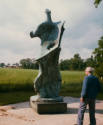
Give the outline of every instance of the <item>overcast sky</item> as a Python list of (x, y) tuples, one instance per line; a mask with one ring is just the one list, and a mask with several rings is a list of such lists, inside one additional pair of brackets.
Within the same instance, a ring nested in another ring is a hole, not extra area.
[(12, 63), (19, 62), (20, 59), (27, 58), (33, 58), (37, 57), (38, 54), (40, 49), (40, 39), (37, 38), (31, 39), (29, 35), (30, 31), (35, 30), (40, 23), (46, 20), (46, 16), (44, 12), (46, 8), (50, 9), (52, 13), (52, 17), (54, 22), (57, 21), (66, 21), (65, 27), (66, 29), (63, 37), (61, 46), (62, 48), (60, 58), (65, 59), (73, 57), (74, 53), (79, 53), (82, 58), (87, 58), (91, 56), (92, 52), (97, 46), (97, 42), (99, 38), (103, 35), (103, 2), (101, 2), (101, 3), (97, 9), (95, 8), (93, 4), (94, 0), (0, 0), (0, 64), (1, 62)]

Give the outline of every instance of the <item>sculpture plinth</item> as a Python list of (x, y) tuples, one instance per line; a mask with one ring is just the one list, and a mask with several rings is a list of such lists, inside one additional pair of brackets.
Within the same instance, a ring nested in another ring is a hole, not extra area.
[(61, 102), (35, 102), (31, 101), (30, 103), (32, 108), (38, 113), (41, 114), (48, 114), (61, 113), (65, 113), (67, 110), (67, 103)]
[[(39, 113), (56, 113), (65, 112), (67, 108), (67, 107), (66, 103), (63, 103), (63, 99), (60, 95), (59, 97), (59, 93), (61, 86), (61, 77), (58, 65), (58, 62), (61, 48), (60, 47), (61, 40), (64, 30), (64, 22), (63, 24), (59, 22), (55, 23), (52, 22), (51, 15), (51, 11), (47, 10), (46, 11), (47, 17), (47, 21), (39, 25), (35, 33), (31, 32), (30, 35), (32, 38), (35, 37), (39, 37), (41, 40), (41, 54), (39, 58), (35, 60), (38, 62), (39, 66), (39, 73), (34, 82), (34, 87), (37, 94), (36, 96), (32, 96), (30, 99), (30, 103), (33, 109), (34, 108)], [(59, 110), (54, 110), (57, 109)], [(53, 108), (52, 106), (53, 104)], [(60, 108), (57, 108), (58, 107)]]

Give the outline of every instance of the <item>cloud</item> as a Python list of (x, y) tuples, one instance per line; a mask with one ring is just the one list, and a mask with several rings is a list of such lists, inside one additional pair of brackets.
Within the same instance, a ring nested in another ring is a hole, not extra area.
[[(61, 58), (69, 58), (74, 57), (72, 56), (76, 53), (79, 53), (80, 54), (82, 58), (86, 58), (90, 57), (93, 51), (97, 46), (98, 44), (98, 40), (103, 34), (103, 28), (99, 27), (98, 25), (88, 24), (82, 29), (81, 28), (81, 33), (83, 29), (87, 27), (88, 27), (88, 30), (82, 33), (84, 34), (80, 35), (76, 35), (79, 33), (76, 34), (75, 32), (75, 36), (73, 35), (74, 36), (63, 37), (62, 43), (62, 47)], [(80, 32), (79, 29), (75, 31), (79, 32), (78, 31)], [(87, 55), (86, 53), (87, 51)]]
[(57, 21), (61, 20), (62, 21), (66, 21), (65, 27), (66, 27), (62, 41), (62, 45), (61, 58), (68, 58), (72, 57), (75, 53), (79, 52), (82, 57), (89, 57), (92, 51), (97, 45), (97, 41), (101, 36), (103, 33), (103, 31), (101, 27), (103, 26), (102, 19), (103, 21), (103, 4), (100, 5), (98, 9), (95, 9), (94, 5), (92, 4), (94, 3), (89, 0), (77, 0), (79, 1), (73, 0), (55, 0), (50, 1), (46, 0), (29, 0), (31, 1), (25, 0), (20, 1), (8, 0), (10, 1), (5, 0), (0, 2), (0, 55), (0, 62), (8, 62), (12, 63), (18, 61), (23, 58), (33, 58), (37, 57), (40, 50), (40, 39), (34, 38), (36, 39), (30, 39), (30, 38), (29, 34), (31, 30), (35, 30), (38, 25), (39, 24), (44, 21), (45, 21), (46, 17), (44, 12), (46, 8), (47, 8), (51, 9), (53, 21)]

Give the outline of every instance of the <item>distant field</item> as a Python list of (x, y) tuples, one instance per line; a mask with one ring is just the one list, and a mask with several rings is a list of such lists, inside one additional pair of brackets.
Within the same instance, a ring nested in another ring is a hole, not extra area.
[(24, 90), (29, 91), (33, 86), (33, 81), (37, 75), (38, 73), (38, 71), (21, 69), (2, 69), (1, 67), (0, 72), (0, 92), (15, 91), (20, 91)]
[(23, 84), (27, 83), (31, 83), (38, 73), (38, 71), (37, 70), (33, 70), (21, 69), (13, 69), (9, 68), (11, 69), (7, 68), (8, 69), (4, 68), (0, 68), (0, 84), (3, 84), (1, 83), (6, 84), (18, 84), (16, 83), (21, 84), (22, 83)]
[[(23, 101), (25, 101), (29, 99), (30, 95), (34, 95), (34, 90), (33, 86), (34, 84), (33, 82), (38, 73), (38, 70), (34, 70), (20, 69), (6, 69), (0, 68), (0, 105), (12, 103)], [(82, 71), (61, 71), (62, 81), (62, 87), (60, 93), (60, 95), (65, 96), (70, 96), (79, 97), (80, 95), (81, 90), (82, 86), (82, 82), (84, 77), (84, 72)], [(99, 97), (99, 99), (103, 99), (103, 94), (100, 94)]]
[[(38, 71), (37, 70), (33, 70), (19, 69), (2, 69), (1, 67), (0, 72), (0, 92), (9, 91), (19, 91), (24, 90), (28, 91), (32, 89), (33, 87), (33, 82), (38, 73)], [(62, 78), (62, 83), (65, 84), (73, 84), (82, 83), (83, 78), (84, 76), (84, 72), (78, 71), (63, 71), (61, 72)]]

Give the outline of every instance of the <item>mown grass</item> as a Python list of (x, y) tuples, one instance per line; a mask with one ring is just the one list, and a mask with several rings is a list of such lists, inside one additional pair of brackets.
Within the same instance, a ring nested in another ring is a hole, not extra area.
[[(36, 70), (17, 69), (2, 69), (1, 67), (0, 72), (0, 105), (2, 105), (6, 104), (19, 102), (29, 100), (29, 98), (30, 96), (36, 94), (34, 93), (34, 89), (33, 87), (34, 83), (33, 82), (38, 73), (38, 71)], [(84, 78), (84, 74), (85, 75), (83, 71), (61, 71), (62, 79), (62, 87), (60, 93), (60, 95), (65, 96), (81, 97), (80, 96), (80, 94), (82, 86), (82, 82)], [(99, 94), (98, 99), (103, 99), (103, 93)], [(102, 85), (103, 87), (103, 84)]]

